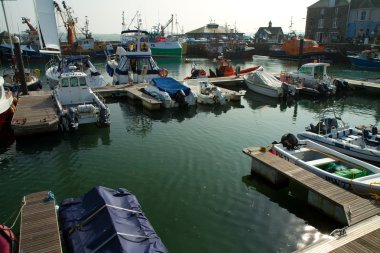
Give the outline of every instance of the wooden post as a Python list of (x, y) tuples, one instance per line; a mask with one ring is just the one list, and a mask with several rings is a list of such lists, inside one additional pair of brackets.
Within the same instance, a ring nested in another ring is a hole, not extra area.
[(24, 69), (23, 59), (22, 58), (22, 54), (20, 46), (20, 41), (18, 37), (16, 36), (15, 35), (14, 40), (15, 51), (17, 63), (17, 73), (14, 73), (17, 75), (17, 79), (20, 81), (22, 94), (24, 95), (28, 95), (28, 91), (26, 81)]
[(299, 51), (299, 55), (298, 68), (300, 68), (302, 64), (303, 52), (303, 48), (304, 40), (302, 37), (300, 40)]

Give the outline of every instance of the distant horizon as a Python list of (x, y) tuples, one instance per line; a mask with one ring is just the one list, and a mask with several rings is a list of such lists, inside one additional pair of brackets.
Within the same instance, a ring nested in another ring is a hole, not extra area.
[[(188, 32), (204, 26), (210, 22), (214, 22), (222, 26), (226, 25), (233, 30), (236, 26), (237, 31), (251, 36), (255, 34), (260, 27), (268, 27), (269, 20), (272, 22), (273, 27), (281, 27), (286, 34), (294, 30), (297, 34), (304, 33), (307, 10), (307, 7), (317, 2), (317, 0), (293, 0), (290, 7), (289, 2), (274, 0), (260, 1), (244, 1), (240, 4), (231, 5), (230, 1), (218, 0), (220, 1), (211, 0), (207, 1), (193, 0), (191, 4), (185, 6), (183, 3), (172, 0), (160, 0), (156, 2), (156, 6), (162, 6), (162, 8), (152, 8), (145, 2), (136, 3), (132, 6), (128, 6), (123, 0), (111, 0), (106, 3), (99, 0), (84, 0), (80, 1), (66, 0), (66, 5), (72, 8), (73, 16), (78, 18), (77, 28), (84, 28), (85, 16), (89, 21), (89, 28), (92, 34), (119, 34), (122, 29), (122, 10), (128, 10), (125, 13), (125, 21), (128, 25), (138, 10), (140, 11), (142, 24), (144, 30), (151, 31), (153, 26), (159, 23), (163, 25), (167, 24), (172, 14), (179, 22), (173, 21), (173, 29), (174, 33)], [(30, 19), (32, 25), (36, 26), (36, 21), (33, 0), (20, 0), (18, 1), (4, 1), (7, 17), (11, 33), (20, 33), (28, 28), (26, 25), (21, 23), (21, 17), (26, 17)], [(6, 30), (4, 15), (0, 16), (0, 30)], [(62, 32), (62, 23), (57, 16), (58, 24), (58, 30)], [(167, 32), (171, 31), (172, 23), (165, 28)], [(62, 2), (58, 3), (62, 10)], [(2, 7), (0, 12), (3, 14)]]

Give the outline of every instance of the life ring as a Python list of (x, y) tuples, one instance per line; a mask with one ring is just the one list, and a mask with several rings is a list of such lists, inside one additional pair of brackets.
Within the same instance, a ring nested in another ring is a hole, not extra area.
[(163, 77), (167, 77), (168, 73), (168, 70), (165, 68), (161, 68), (159, 71), (159, 76), (163, 78)]
[(127, 48), (128, 50), (128, 51), (132, 52), (136, 51), (136, 44), (132, 42), (130, 43), (129, 43)]
[(147, 52), (148, 50), (148, 44), (144, 42), (140, 45), (140, 50), (144, 52)]

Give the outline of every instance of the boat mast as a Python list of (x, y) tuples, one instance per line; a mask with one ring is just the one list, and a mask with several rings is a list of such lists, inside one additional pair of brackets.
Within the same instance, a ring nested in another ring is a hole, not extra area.
[(9, 28), (9, 25), (8, 25), (6, 13), (4, 5), (4, 0), (1, 0), (4, 16), (7, 29), (8, 35), (9, 35), (9, 39), (11, 47), (11, 51), (12, 57), (14, 57), (14, 53), (13, 44)]

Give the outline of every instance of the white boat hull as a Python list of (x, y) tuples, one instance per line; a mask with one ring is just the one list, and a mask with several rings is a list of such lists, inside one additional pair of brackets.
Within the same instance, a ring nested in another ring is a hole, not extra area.
[[(366, 145), (363, 136), (357, 135), (355, 134), (355, 130), (351, 128), (347, 128), (347, 129), (340, 131), (339, 132), (338, 138), (332, 138), (333, 134), (324, 135), (320, 135), (310, 132), (304, 132), (297, 134), (298, 138), (303, 139), (309, 139), (319, 144), (327, 147), (347, 155), (371, 162), (380, 163), (380, 145), (371, 147), (371, 146)], [(370, 139), (375, 144), (377, 136)], [(343, 135), (343, 131), (349, 133), (351, 129), (351, 134)]]
[[(380, 195), (380, 168), (357, 159), (345, 155), (341, 153), (318, 144), (309, 140), (299, 140), (299, 148), (290, 150), (286, 148), (281, 144), (276, 144), (272, 147), (276, 155), (307, 170), (328, 181), (356, 194), (370, 197), (376, 195)], [(331, 162), (338, 162), (349, 165), (351, 169), (366, 170), (370, 174), (352, 179), (340, 176), (335, 173), (331, 173), (318, 167), (328, 164)]]

